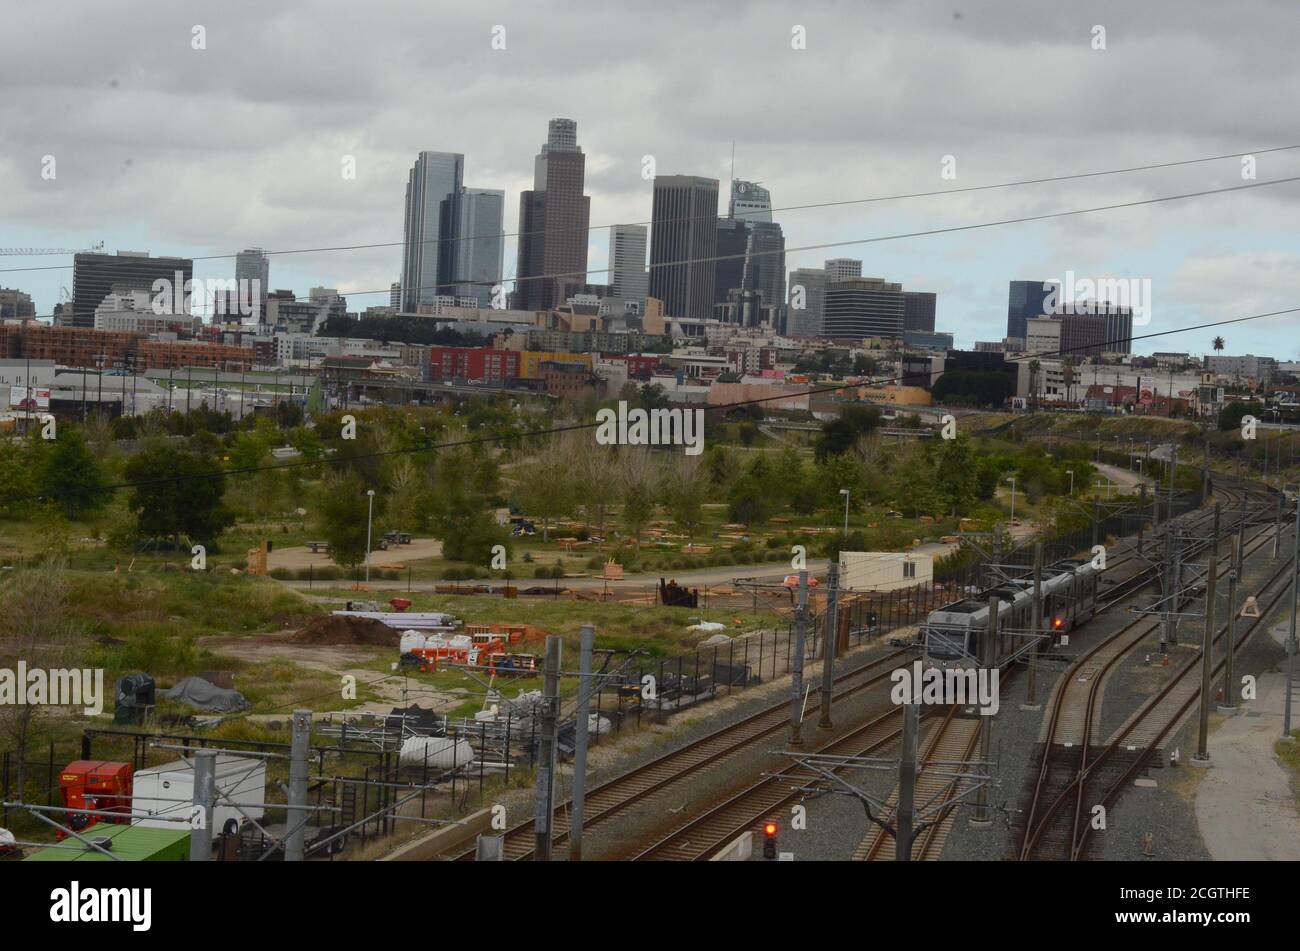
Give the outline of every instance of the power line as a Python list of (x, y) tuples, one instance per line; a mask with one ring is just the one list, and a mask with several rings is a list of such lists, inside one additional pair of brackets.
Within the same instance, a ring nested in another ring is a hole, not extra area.
[[(602, 424), (592, 421), (527, 432), (469, 438), (449, 442), (356, 454), (344, 457), (225, 469), (212, 473), (203, 473), (134, 482), (113, 483), (102, 487), (106, 492), (264, 472), (308, 468), (326, 465), (337, 465), (392, 456), (406, 455), (514, 440), (520, 440), (598, 428)], [(1090, 350), (1107, 344), (1155, 338), (1290, 314), (1300, 313), (1300, 306), (1140, 335), (1113, 339), (1060, 350), (1023, 355), (1010, 361), (1016, 363)], [(894, 377), (813, 387), (801, 393), (787, 393), (697, 408), (709, 412), (726, 411), (746, 406), (865, 387), (877, 387), (897, 384), (906, 385), (903, 381), (928, 378), (932, 375), (927, 371), (922, 373), (902, 374)], [(58, 494), (41, 494), (10, 497), (12, 502), (57, 499)]]
[[(1011, 181), (853, 199), (842, 199), (791, 205), (770, 209), (772, 214), (959, 194), (1069, 181), (1200, 164), (1228, 159), (1296, 150), (1300, 145), (1289, 145), (1188, 159), (1061, 175), (1015, 180)], [(367, 250), (407, 246), (407, 241), (401, 241), (260, 251), (265, 256)], [(414, 243), (421, 245), (438, 245), (486, 239), (528, 237), (547, 234), (546, 228), (535, 231), (434, 238)], [(655, 221), (621, 222), (591, 226), (586, 229), (587, 233), (621, 227), (690, 222), (697, 220), (729, 220), (721, 216), (689, 216)], [(73, 265), (0, 269), (1, 273), (70, 269)], [(229, 260), (237, 258), (241, 252), (191, 257), (191, 261)], [(454, 284), (473, 284), (473, 281), (459, 281)]]
[[(794, 248), (762, 249), (734, 254), (706, 256), (649, 265), (649, 271), (699, 264), (854, 246), (978, 230), (1008, 225), (1029, 223), (1235, 192), (1300, 181), (1299, 175), (1278, 179), (1252, 182), (1226, 187), (1055, 212), (872, 237), (799, 246)], [(613, 267), (577, 272), (565, 272), (504, 279), (518, 284), (526, 280), (554, 280), (611, 272)], [(413, 290), (420, 291), (459, 286), (494, 286), (484, 281), (456, 281), (432, 285), (400, 286), (401, 291)], [(348, 291), (346, 297), (391, 294), (390, 287), (378, 290)]]

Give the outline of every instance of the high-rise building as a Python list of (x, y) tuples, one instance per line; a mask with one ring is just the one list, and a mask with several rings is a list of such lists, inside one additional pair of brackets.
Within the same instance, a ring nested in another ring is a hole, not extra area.
[(453, 284), (451, 271), (454, 246), (455, 224), (454, 206), (463, 186), (464, 156), (459, 153), (422, 151), (409, 174), (405, 202), (404, 254), (402, 277), (402, 309), (413, 313), (420, 303), (430, 302), (441, 293), (449, 293), (441, 286)]
[(862, 261), (844, 258), (826, 260), (825, 265), (825, 270), (828, 276), (828, 281), (835, 282), (847, 280), (851, 278), (860, 278), (862, 274)]
[(903, 337), (904, 303), (901, 285), (876, 278), (849, 277), (843, 280), (828, 282), (825, 295), (823, 335), (839, 338)]
[[(442, 293), (475, 298), (480, 307), (491, 307), (492, 289), (502, 282), (504, 245), (503, 224), (505, 193), (500, 190), (463, 187), (456, 198), (452, 218), (454, 240), (451, 258), (451, 280), (455, 282), (453, 289), (447, 289)], [(449, 211), (453, 203), (449, 198), (447, 204)]]
[(609, 281), (613, 288), (613, 295), (623, 300), (644, 302), (648, 292), (648, 275), (646, 264), (648, 229), (643, 225), (614, 225), (610, 230), (609, 270)]
[(0, 319), (26, 319), (35, 317), (34, 305), (30, 295), (20, 290), (0, 287)]
[(585, 179), (585, 155), (577, 144), (576, 121), (557, 117), (550, 121), (547, 141), (535, 159), (534, 188), (520, 195), (517, 277), (515, 307), (525, 310), (547, 310), (564, 301), (559, 294), (559, 280), (586, 282), (590, 198), (583, 194)]
[(715, 265), (717, 234), (718, 180), (702, 176), (656, 176), (654, 183), (649, 285), (650, 295), (663, 301), (666, 316), (703, 319), (711, 317), (714, 303)]
[(781, 310), (785, 296), (785, 246), (782, 228), (778, 223), (755, 221), (748, 224), (748, 238), (743, 287), (760, 292), (765, 305)]
[(731, 187), (729, 217), (740, 220), (771, 223), (772, 219), (770, 191), (757, 183), (738, 180), (732, 180)]
[[(154, 281), (167, 281), (172, 302), (181, 301), (183, 306), (186, 285), (192, 281), (193, 264), (191, 259), (168, 257), (150, 257), (149, 252), (120, 251), (113, 255), (93, 252), (78, 253), (74, 257), (73, 292), (72, 307), (63, 309), (60, 321), (65, 326), (93, 328), (96, 309), (117, 284), (127, 291), (137, 289), (154, 291)], [(172, 312), (180, 312), (172, 303), (166, 308)]]
[(1025, 322), (1031, 318), (1041, 316), (1048, 312), (1044, 309), (1044, 302), (1051, 288), (1045, 290), (1043, 281), (1027, 281), (1017, 280), (1009, 282), (1008, 312), (1006, 336), (1024, 339), (1026, 335)]
[(1071, 357), (1077, 360), (1085, 356), (1098, 355), (1111, 349), (1108, 344), (1109, 336), (1107, 328), (1108, 320), (1107, 315), (1086, 313), (1066, 313), (1060, 316), (1059, 354), (1063, 357)]
[(714, 271), (714, 305), (727, 302), (731, 290), (745, 289), (745, 273), (749, 247), (749, 229), (745, 221), (728, 217), (718, 219)]
[(401, 309), (402, 304), (401, 281), (393, 282), (390, 286), (390, 306), (395, 310)]
[(934, 292), (904, 291), (904, 331), (916, 333), (934, 333), (935, 317), (937, 297)]
[(787, 305), (788, 320), (786, 333), (792, 336), (819, 336), (823, 334), (825, 298), (827, 283), (827, 272), (823, 269), (794, 269), (789, 276), (789, 299)]
[(235, 278), (239, 285), (238, 293), (242, 299), (253, 304), (255, 308), (255, 316), (258, 322), (264, 321), (266, 300), (269, 292), (269, 258), (261, 248), (250, 248), (237, 253), (235, 265)]

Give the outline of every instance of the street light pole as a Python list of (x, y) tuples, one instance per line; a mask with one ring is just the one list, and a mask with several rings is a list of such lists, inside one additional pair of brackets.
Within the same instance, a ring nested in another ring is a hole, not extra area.
[(1074, 478), (1074, 474), (1073, 470), (1067, 470), (1067, 474), (1070, 478), (1069, 487), (1069, 494), (1072, 498), (1073, 492)]
[(1016, 481), (1014, 476), (1008, 478), (1008, 480), (1011, 485), (1011, 497), (1010, 514), (1009, 519), (1014, 528), (1014, 516), (1015, 494), (1016, 490), (1015, 487)]
[(367, 543), (366, 548), (366, 583), (368, 584), (370, 580), (371, 548), (371, 534), (373, 515), (373, 500), (376, 492), (373, 489), (367, 489), (368, 503)]
[(841, 489), (840, 494), (844, 496), (845, 507), (844, 512), (844, 537), (847, 541), (848, 524), (850, 497), (850, 493), (848, 489)]

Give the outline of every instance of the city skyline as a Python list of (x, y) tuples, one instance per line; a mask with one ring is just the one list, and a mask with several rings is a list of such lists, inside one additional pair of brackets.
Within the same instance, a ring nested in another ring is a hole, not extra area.
[[(287, 90), (275, 84), (300, 53), (233, 83), (212, 84), (206, 123), (234, 131), (230, 142), (164, 130), (162, 155), (120, 134), (107, 139), (93, 114), (126, 120), (151, 101), (166, 109), (169, 81), (190, 66), (181, 56), (227, 56), (226, 64), (265, 51), (256, 31), (276, 15), (255, 9), (203, 53), (161, 43), (169, 31), (191, 29), (176, 12), (131, 32), (158, 38), (160, 52), (129, 75), (106, 78), (73, 63), (59, 86), (41, 80), (27, 48), (0, 61), (0, 74), (26, 91), (0, 104), (10, 135), (0, 159), (0, 180), (7, 196), (6, 245), (149, 250), (156, 256), (195, 258), (195, 278), (231, 276), (234, 261), (201, 259), (257, 245), (271, 252), (278, 287), (338, 286), (357, 309), (387, 303), (385, 289), (402, 271), (396, 213), (412, 158), (431, 146), (466, 154), (476, 183), (504, 191), (508, 206), (529, 186), (540, 125), (556, 115), (572, 116), (581, 127), (592, 226), (651, 219), (651, 180), (643, 175), (646, 155), (665, 170), (729, 180), (734, 177), (773, 189), (777, 208), (1134, 166), (1283, 145), (1274, 129), (1286, 127), (1286, 104), (1266, 97), (1245, 113), (1238, 108), (1250, 81), (1177, 82), (1150, 64), (1182, 60), (1183, 29), (1219, 30), (1221, 46), (1200, 42), (1195, 53), (1214, 67), (1230, 59), (1240, 25), (1218, 23), (1208, 12), (1155, 3), (1140, 11), (1108, 6), (1109, 49), (1090, 49), (1087, 23), (1056, 22), (1036, 11), (967, 4), (960, 20), (888, 5), (874, 15), (812, 3), (803, 14), (809, 48), (790, 49), (790, 23), (774, 6), (750, 10), (734, 26), (751, 42), (746, 57), (724, 51), (708, 66), (692, 57), (698, 41), (668, 28), (686, 13), (671, 9), (636, 33), (643, 45), (598, 68), (641, 79), (637, 108), (609, 102), (581, 86), (598, 72), (594, 62), (555, 76), (536, 63), (537, 49), (567, 50), (574, 24), (605, 17), (596, 6), (545, 16), (523, 8), (506, 17), (507, 48), (493, 51), (487, 29), (466, 13), (447, 14), (442, 29), (463, 44), (457, 63), (492, 74), (523, 71), (552, 105), (502, 95), (496, 81), (440, 99), (455, 124), (424, 121), (406, 93), (368, 76), (356, 87), (308, 72)], [(865, 274), (938, 294), (937, 328), (954, 332), (959, 347), (1004, 336), (1008, 280), (1061, 280), (1065, 273), (1152, 279), (1156, 301), (1151, 332), (1282, 309), (1300, 259), (1287, 227), (1294, 185), (1034, 224), (788, 254), (787, 272), (839, 256), (862, 257)], [(777, 212), (788, 247), (870, 238), (1240, 184), (1239, 159), (1073, 182), (835, 208)], [(781, 82), (751, 69), (744, 74), (774, 115), (794, 116), (781, 134), (755, 124), (702, 81), (709, 71), (752, 59), (817, 57), (818, 74), (781, 70)], [(863, 92), (859, 111), (819, 92), (823, 66), (849, 87), (870, 90), (881, 70), (857, 54), (889, 30), (893, 82), (910, 84), (897, 109), (881, 93)], [(940, 77), (1039, 69), (1033, 88), (1001, 85), (997, 98), (951, 82), (917, 84), (913, 53), (936, 42), (945, 49)], [(38, 313), (49, 314), (70, 284), (69, 271), (2, 271), (6, 268), (60, 266), (71, 259), (7, 257), (0, 261), (0, 284), (32, 294)], [(122, 28), (92, 6), (43, 14), (15, 13), (15, 28), (38, 38), (59, 31), (125, 39)], [(1284, 77), (1296, 70), (1281, 46), (1281, 15), (1274, 4), (1246, 4), (1255, 66)], [(1265, 352), (1300, 326), (1292, 316), (1232, 326), (1227, 334), (1232, 350)], [(446, 67), (419, 61), (400, 48), (391, 54), (410, 88), (437, 88)], [(383, 15), (365, 23), (339, 6), (336, 21), (314, 25), (323, 40), (345, 28), (361, 40), (392, 25)], [(1300, 165), (1290, 152), (1258, 155), (1258, 180), (1286, 177)], [(1209, 349), (1210, 332), (1136, 342), (1135, 349)], [(609, 230), (592, 228), (587, 241), (590, 281), (608, 264)], [(1075, 117), (1060, 128), (1003, 119), (1038, 114), (1046, 102)], [(1181, 105), (1197, 107), (1202, 133), (1162, 121)], [(285, 255), (276, 250), (377, 244), (390, 247)], [(271, 88), (305, 118), (263, 105)], [(504, 278), (514, 277), (517, 243), (505, 239)], [(1139, 72), (1145, 81), (1120, 98), (1109, 91)], [(57, 179), (41, 179), (41, 158), (58, 159)], [(955, 158), (956, 180), (940, 178), (943, 157)], [(1080, 140), (1107, 142), (1103, 155), (1076, 148)], [(417, 11), (403, 29), (419, 30), (433, 15)], [(355, 159), (356, 179), (341, 179), (340, 163)], [(66, 117), (55, 127), (38, 120), (56, 109)], [(357, 107), (366, 101), (385, 103), (372, 117)], [(1108, 103), (1101, 113), (1080, 106), (1095, 99)], [(997, 119), (998, 136), (981, 132)]]

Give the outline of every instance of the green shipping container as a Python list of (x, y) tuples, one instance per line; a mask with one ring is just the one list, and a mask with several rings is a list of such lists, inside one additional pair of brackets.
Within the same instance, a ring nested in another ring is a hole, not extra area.
[[(106, 847), (122, 861), (181, 861), (189, 859), (190, 833), (187, 828), (163, 829), (107, 824), (99, 824), (82, 833), (85, 838), (93, 840), (107, 838), (111, 841)], [(86, 846), (77, 839), (69, 837), (55, 847), (44, 848), (27, 856), (24, 861), (72, 861), (113, 862), (112, 858)]]

